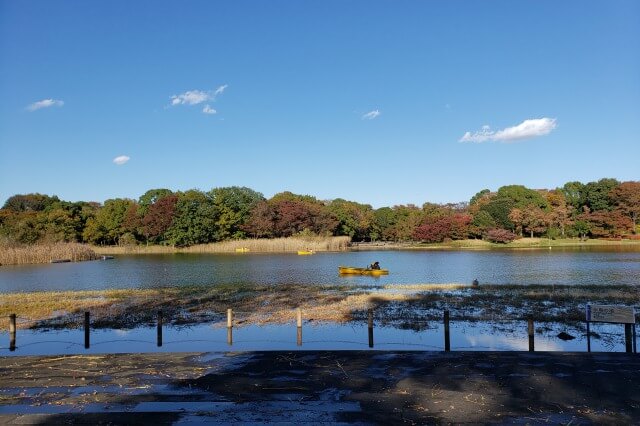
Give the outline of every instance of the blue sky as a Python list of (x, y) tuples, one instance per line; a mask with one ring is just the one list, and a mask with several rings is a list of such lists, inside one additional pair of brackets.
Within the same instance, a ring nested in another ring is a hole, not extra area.
[(609, 176), (624, 180), (640, 180), (640, 1), (270, 1), (0, 1), (0, 202), (17, 193), (41, 192), (69, 200), (101, 201), (116, 197), (136, 198), (151, 188), (208, 190), (218, 186), (247, 186), (268, 196), (287, 190), (324, 199), (343, 198), (379, 207), (411, 203), (468, 201), (478, 190), (519, 183), (532, 188), (554, 188), (572, 180), (586, 182)]

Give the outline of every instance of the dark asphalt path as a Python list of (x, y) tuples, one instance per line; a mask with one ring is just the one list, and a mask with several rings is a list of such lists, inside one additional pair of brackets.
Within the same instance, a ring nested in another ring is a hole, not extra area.
[(620, 353), (436, 352), (322, 351), (271, 352), (237, 353), (189, 353), (11, 357), (0, 358), (0, 424), (120, 424), (245, 423), (420, 424), (474, 423), (479, 424), (640, 424), (640, 356)]

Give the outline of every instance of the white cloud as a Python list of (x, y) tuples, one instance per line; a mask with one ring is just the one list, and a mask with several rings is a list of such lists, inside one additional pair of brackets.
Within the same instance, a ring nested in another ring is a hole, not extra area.
[(38, 101), (33, 103), (28, 106), (27, 105), (27, 110), (31, 111), (32, 112), (43, 108), (54, 107), (52, 106), (61, 107), (65, 104), (62, 100), (46, 99), (44, 99), (44, 100)]
[(178, 95), (171, 96), (171, 106), (182, 105), (197, 105), (206, 102), (210, 101), (214, 101), (216, 97), (224, 92), (228, 86), (225, 84), (212, 91), (190, 90)]
[(205, 105), (202, 111), (203, 113), (208, 114), (216, 114), (217, 112), (216, 110), (210, 107), (210, 105), (206, 104), (208, 105)]
[(196, 105), (207, 101), (211, 99), (211, 95), (209, 93), (197, 90), (185, 92), (179, 95), (173, 95), (171, 98), (171, 105), (179, 105), (183, 104), (188, 105)]
[(113, 159), (113, 162), (117, 165), (122, 165), (126, 163), (130, 160), (130, 157), (125, 155), (121, 155)]
[(361, 117), (363, 119), (372, 120), (376, 118), (381, 114), (379, 110), (376, 109), (365, 114)]
[(484, 125), (482, 129), (473, 133), (467, 131), (458, 142), (472, 142), (481, 143), (487, 141), (509, 142), (534, 137), (547, 135), (557, 127), (556, 119), (546, 118), (536, 119), (528, 119), (517, 125), (496, 131), (491, 130), (490, 126)]

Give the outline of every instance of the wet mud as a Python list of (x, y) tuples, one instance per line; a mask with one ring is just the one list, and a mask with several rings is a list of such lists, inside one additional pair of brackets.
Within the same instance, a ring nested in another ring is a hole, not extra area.
[(0, 424), (174, 424), (204, 422), (224, 424), (236, 422), (251, 423), (413, 424), (477, 423), (506, 424), (637, 424), (640, 420), (640, 358), (634, 354), (611, 353), (445, 352), (405, 352), (333, 351), (222, 353), (122, 354), (45, 357), (41, 356), (0, 358)]

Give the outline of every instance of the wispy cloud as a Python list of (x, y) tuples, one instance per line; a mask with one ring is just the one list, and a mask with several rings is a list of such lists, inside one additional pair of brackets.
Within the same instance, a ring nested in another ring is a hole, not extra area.
[(507, 142), (547, 135), (557, 127), (557, 123), (556, 119), (548, 118), (544, 117), (539, 119), (528, 119), (517, 125), (496, 131), (491, 130), (490, 126), (484, 125), (482, 129), (473, 133), (467, 131), (458, 142), (473, 142), (480, 143), (488, 141)]
[(216, 97), (220, 95), (225, 91), (228, 86), (229, 85), (225, 84), (212, 91), (190, 90), (178, 95), (171, 96), (171, 106), (182, 105), (197, 105), (206, 102), (211, 101), (215, 101)]
[(121, 155), (113, 159), (113, 162), (117, 165), (123, 165), (129, 161), (130, 159), (130, 157), (125, 155)]
[(206, 104), (208, 105), (205, 105), (202, 111), (203, 113), (208, 114), (216, 114), (217, 112), (216, 110), (210, 107), (210, 105)]
[(364, 120), (372, 120), (378, 117), (381, 113), (378, 109), (371, 111), (364, 114), (361, 118)]
[(27, 110), (32, 112), (40, 109), (47, 108), (55, 106), (58, 107), (62, 107), (64, 104), (63, 100), (45, 99), (44, 100), (38, 101), (31, 104), (27, 106)]
[(214, 92), (214, 97), (219, 95), (223, 93), (226, 89), (228, 86), (226, 83), (225, 85), (219, 86)]

